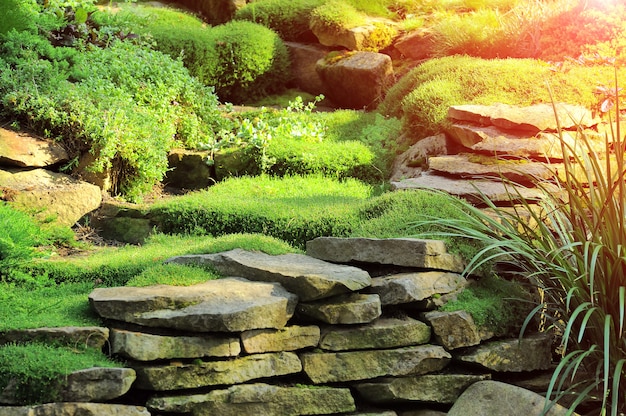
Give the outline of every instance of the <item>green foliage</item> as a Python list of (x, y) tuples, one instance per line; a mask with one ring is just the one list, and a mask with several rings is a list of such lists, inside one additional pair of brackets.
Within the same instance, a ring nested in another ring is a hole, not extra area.
[(360, 12), (347, 2), (340, 0), (330, 0), (314, 9), (311, 14), (312, 20), (312, 24), (322, 27), (332, 32), (341, 33), (348, 29), (362, 25), (366, 22), (365, 15)]
[(322, 4), (324, 0), (303, 0), (295, 2), (288, 0), (264, 0), (262, 1), (257, 1), (247, 4), (236, 12), (235, 19), (242, 20), (246, 20), (261, 24), (273, 30), (279, 34), (283, 40), (290, 41), (311, 42), (316, 40), (309, 28), (309, 22), (311, 13), (314, 9)]
[(5, 34), (12, 29), (19, 31), (26, 30), (33, 30), (34, 28), (35, 18), (38, 8), (35, 0), (4, 0), (0, 17), (0, 35)]
[(66, 376), (75, 371), (95, 367), (114, 367), (118, 365), (109, 360), (99, 351), (90, 348), (80, 350), (61, 347), (56, 347), (39, 343), (31, 343), (22, 345), (10, 344), (0, 346), (0, 390), (3, 390), (11, 382), (15, 383), (17, 404), (23, 405), (55, 402), (66, 383)]
[(219, 276), (201, 267), (197, 267), (172, 263), (165, 263), (167, 264), (154, 265), (145, 269), (139, 274), (128, 281), (125, 286), (143, 287), (154, 285), (159, 285), (188, 286), (208, 281), (214, 279), (219, 278)]

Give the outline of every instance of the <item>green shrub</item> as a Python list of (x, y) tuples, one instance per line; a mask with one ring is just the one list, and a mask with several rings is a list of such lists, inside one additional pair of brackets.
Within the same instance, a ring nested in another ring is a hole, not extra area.
[(154, 265), (145, 269), (139, 274), (128, 281), (125, 286), (143, 287), (154, 285), (160, 285), (187, 286), (205, 282), (214, 279), (219, 278), (219, 276), (201, 267), (171, 263)]
[(312, 13), (312, 24), (323, 28), (326, 30), (337, 33), (341, 33), (348, 29), (360, 26), (366, 23), (365, 15), (360, 12), (347, 2), (339, 0), (330, 0), (314, 9)]
[(12, 29), (19, 31), (26, 30), (31, 30), (35, 29), (35, 19), (37, 12), (37, 8), (35, 0), (4, 0), (0, 17), (0, 35), (5, 34)]

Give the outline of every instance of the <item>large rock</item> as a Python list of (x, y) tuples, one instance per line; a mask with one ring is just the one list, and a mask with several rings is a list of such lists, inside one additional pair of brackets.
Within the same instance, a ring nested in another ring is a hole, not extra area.
[(86, 214), (98, 208), (102, 200), (101, 189), (91, 184), (74, 179), (70, 176), (41, 169), (35, 169), (26, 171), (6, 170), (0, 170), (0, 198), (8, 201), (18, 207), (31, 211), (40, 211), (42, 217), (55, 216), (58, 224), (71, 226)]
[(382, 305), (393, 305), (410, 303), (424, 300), (434, 295), (440, 295), (450, 293), (463, 288), (467, 283), (464, 277), (457, 273), (437, 271), (429, 271), (425, 272), (410, 272), (391, 275), (372, 279), (372, 286), (366, 289), (369, 292), (379, 294)]
[(402, 35), (394, 42), (393, 47), (400, 52), (402, 56), (412, 60), (419, 61), (426, 59), (432, 56), (436, 42), (433, 38), (432, 31), (425, 29), (421, 29), (419, 30), (414, 30)]
[(332, 353), (325, 352), (321, 353), (315, 352), (302, 354), (301, 358), (305, 373), (316, 384), (371, 379), (384, 376), (404, 376), (419, 375), (443, 369), (449, 362), (452, 356), (441, 347), (433, 345), (414, 346), (395, 349), (355, 351)]
[(351, 52), (339, 59), (322, 59), (317, 62), (316, 69), (325, 86), (325, 95), (340, 107), (355, 109), (374, 109), (382, 99), (387, 88), (392, 84), (393, 70), (391, 59), (388, 55), (372, 52)]
[[(499, 416), (522, 415), (540, 415), (544, 409), (546, 404), (545, 398), (534, 392), (515, 386), (496, 381), (485, 380), (477, 382), (470, 386), (465, 391), (454, 404), (448, 412), (448, 416)], [(549, 416), (563, 416), (567, 415), (567, 410), (556, 403), (545, 415)]]
[(331, 27), (324, 21), (316, 16), (311, 16), (309, 27), (321, 45), (332, 47), (343, 47), (351, 51), (377, 51), (383, 49), (388, 46), (397, 33), (396, 24), (391, 20), (379, 18), (366, 18), (365, 24), (353, 27), (345, 27), (341, 28)]
[(487, 369), (499, 372), (525, 372), (537, 370), (545, 370), (551, 368), (552, 360), (552, 341), (551, 337), (545, 334), (537, 334), (520, 339), (499, 340), (480, 345), (455, 356), (456, 359), (464, 363), (477, 364)]
[(224, 390), (214, 390), (207, 394), (172, 397), (159, 397), (148, 400), (147, 406), (152, 410), (156, 411), (182, 413), (191, 413), (195, 416), (211, 416), (215, 415), (226, 416), (256, 415), (271, 416), (287, 416), (329, 414), (336, 414), (355, 411), (355, 404), (349, 389), (345, 388), (319, 387), (314, 388), (298, 387), (280, 387), (267, 384), (257, 383), (255, 384), (237, 385)]
[(297, 305), (297, 310), (299, 314), (329, 324), (361, 324), (371, 322), (379, 317), (382, 313), (380, 298), (375, 294), (373, 295), (353, 293), (306, 303), (302, 302)]
[(118, 329), (112, 329), (110, 347), (113, 354), (140, 361), (150, 361), (163, 359), (182, 358), (223, 357), (234, 357), (239, 355), (241, 348), (238, 338), (215, 335), (191, 336), (169, 336), (157, 335)]
[(50, 403), (35, 406), (23, 407), (0, 407), (0, 415), (5, 416), (150, 416), (151, 414), (145, 407), (132, 405), (111, 404), (97, 403)]
[(278, 353), (255, 354), (226, 361), (193, 362), (193, 364), (173, 363), (166, 365), (151, 365), (134, 367), (137, 373), (136, 385), (139, 389), (158, 391), (164, 391), (186, 389), (208, 386), (237, 384), (256, 379), (299, 373), (302, 369), (301, 361), (295, 353), (289, 352), (281, 352)]
[(47, 328), (42, 328), (15, 330), (12, 330), (0, 333), (0, 345), (15, 342), (19, 343), (36, 341), (41, 342), (58, 343), (69, 346), (84, 345), (96, 349), (102, 349), (109, 338), (109, 329), (105, 327), (69, 327)]
[(211, 151), (195, 151), (183, 149), (173, 149), (168, 155), (168, 161), (169, 169), (164, 180), (166, 184), (175, 188), (188, 189), (200, 189), (208, 187), (215, 183), (212, 171), (207, 161), (211, 155)]
[(464, 390), (474, 383), (483, 380), (490, 379), (490, 375), (452, 374), (428, 374), (423, 376), (379, 379), (373, 382), (357, 384), (356, 389), (365, 400), (373, 403), (416, 402), (451, 404), (455, 402)]
[(421, 321), (409, 318), (380, 318), (370, 324), (346, 327), (329, 326), (322, 329), (319, 345), (320, 349), (335, 351), (370, 349), (382, 349), (403, 347), (424, 344), (430, 341), (431, 333), (430, 327)]
[(390, 181), (396, 181), (408, 178), (419, 177), (421, 172), (429, 168), (430, 161), (432, 156), (446, 155), (448, 152), (448, 146), (445, 134), (441, 133), (436, 135), (427, 137), (420, 140), (395, 159), (392, 166)]
[(387, 239), (363, 238), (318, 237), (305, 243), (307, 255), (331, 262), (341, 263), (358, 262), (443, 270), (461, 273), (465, 266), (463, 261), (460, 257), (447, 253), (444, 241), (407, 238), (391, 238)]
[(276, 330), (274, 329), (263, 329), (246, 331), (241, 334), (241, 340), (245, 351), (250, 354), (255, 353), (286, 351), (293, 351), (311, 347), (316, 347), (320, 339), (320, 328), (312, 325), (308, 326), (299, 326), (295, 325)]
[(468, 312), (464, 311), (445, 312), (441, 311), (433, 311), (424, 314), (425, 320), (431, 325), (437, 341), (441, 345), (448, 350), (477, 345), (482, 341), (481, 332)]
[(328, 53), (329, 49), (316, 44), (305, 44), (293, 42), (284, 42), (288, 48), (291, 60), (292, 78), (290, 83), (297, 88), (310, 94), (317, 96), (325, 92), (325, 87), (316, 69), (317, 61), (324, 58)]
[(184, 264), (198, 264), (209, 265), (222, 275), (231, 276), (237, 276), (256, 281), (277, 282), (291, 292), (296, 294), (302, 302), (325, 298), (340, 294), (359, 290), (371, 284), (371, 278), (367, 272), (355, 267), (334, 264), (300, 254), (287, 254), (274, 256), (259, 252), (252, 252), (238, 249), (226, 252), (213, 254), (178, 256), (166, 261)]
[(45, 167), (65, 162), (69, 159), (68, 154), (60, 143), (50, 140), (43, 139), (24, 132), (17, 132), (5, 129), (0, 127), (0, 165), (18, 167)]
[(278, 283), (253, 282), (239, 278), (227, 278), (184, 287), (163, 285), (144, 287), (130, 287), (96, 288), (89, 296), (90, 304), (101, 317), (152, 327), (172, 328), (182, 330), (202, 332), (211, 332), (215, 331), (236, 332), (254, 329), (284, 327), (294, 312), (298, 297), (284, 290)]

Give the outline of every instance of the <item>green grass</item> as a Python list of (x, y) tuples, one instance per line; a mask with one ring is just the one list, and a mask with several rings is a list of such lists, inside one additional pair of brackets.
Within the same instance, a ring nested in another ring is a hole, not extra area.
[(142, 287), (156, 285), (189, 286), (222, 277), (201, 267), (197, 267), (186, 265), (182, 265), (174, 263), (168, 263), (166, 264), (156, 265), (148, 267), (136, 276), (130, 279), (125, 286)]

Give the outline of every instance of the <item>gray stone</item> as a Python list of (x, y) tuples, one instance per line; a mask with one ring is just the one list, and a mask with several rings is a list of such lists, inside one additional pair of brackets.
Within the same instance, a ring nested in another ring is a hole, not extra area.
[(400, 413), (399, 416), (445, 416), (448, 414), (447, 413), (439, 411), (428, 409), (422, 409), (418, 410), (411, 410), (403, 412)]
[(182, 413), (189, 412), (196, 416), (210, 415), (231, 416), (249, 415), (278, 416), (333, 414), (349, 412), (356, 409), (354, 401), (349, 389), (345, 388), (317, 387), (311, 388), (306, 386), (288, 387), (280, 387), (268, 384), (256, 383), (257, 384), (236, 385), (224, 390), (213, 390), (207, 394), (173, 397), (161, 397), (150, 399), (147, 404), (150, 409), (157, 411)]
[(448, 350), (453, 350), (458, 348), (472, 346), (480, 344), (481, 340), (480, 330), (475, 323), (472, 317), (468, 312), (464, 311), (445, 312), (441, 311), (433, 311), (424, 314), (424, 318), (432, 327), (438, 343)]
[(17, 132), (0, 127), (0, 165), (19, 167), (45, 167), (67, 161), (69, 157), (67, 153), (61, 144), (55, 141), (40, 138), (25, 132)]
[(421, 321), (409, 318), (400, 319), (396, 318), (380, 318), (369, 324), (350, 327), (344, 327), (330, 326), (323, 328), (319, 345), (320, 349), (335, 351), (394, 348), (424, 344), (429, 342), (431, 334), (430, 327)]
[(61, 401), (68, 402), (102, 402), (115, 399), (127, 393), (130, 389), (136, 378), (135, 370), (128, 368), (90, 368), (71, 373), (67, 378), (67, 385), (61, 393)]
[(432, 156), (446, 155), (448, 152), (446, 135), (442, 133), (436, 135), (430, 136), (420, 140), (395, 159), (392, 167), (392, 171), (390, 177), (390, 181), (396, 181), (420, 176), (421, 172), (429, 168), (429, 164)]
[[(541, 415), (546, 403), (545, 398), (536, 393), (511, 385), (496, 381), (485, 380), (475, 383), (469, 387), (465, 391), (454, 404), (448, 412), (448, 416), (499, 416), (522, 415)], [(545, 416), (564, 416), (568, 410), (557, 404), (547, 412)]]
[(274, 256), (259, 252), (252, 252), (239, 249), (214, 254), (178, 256), (167, 261), (185, 264), (202, 264), (209, 265), (222, 275), (231, 276), (238, 276), (255, 281), (276, 282), (297, 295), (301, 301), (307, 301), (325, 298), (340, 294), (359, 290), (371, 284), (371, 278), (366, 271), (351, 266), (337, 265), (307, 256), (299, 254), (287, 254)]
[(105, 327), (67, 327), (47, 328), (43, 328), (12, 330), (0, 333), (0, 345), (15, 342), (32, 342), (34, 341), (59, 343), (71, 346), (82, 345), (96, 349), (102, 349), (109, 338), (109, 329)]
[(286, 291), (278, 283), (253, 282), (239, 278), (225, 278), (185, 287), (162, 285), (146, 287), (130, 287), (96, 288), (89, 296), (90, 303), (99, 315), (106, 318), (148, 326), (202, 332), (237, 332), (251, 329), (274, 328), (283, 328), (293, 314), (297, 300), (296, 296)]
[(295, 326), (295, 325), (276, 330), (272, 329), (263, 329), (246, 331), (241, 334), (241, 340), (245, 351), (249, 354), (256, 353), (286, 351), (293, 351), (311, 347), (316, 347), (320, 339), (320, 328), (317, 326)]
[(150, 361), (163, 359), (182, 358), (223, 357), (234, 357), (239, 355), (241, 348), (238, 338), (215, 334), (198, 336), (163, 336), (118, 329), (112, 329), (111, 336), (111, 353), (139, 361)]
[(370, 295), (366, 294), (352, 293), (312, 302), (306, 303), (301, 302), (297, 306), (298, 313), (304, 316), (318, 320), (330, 324), (359, 324), (371, 322), (376, 319), (382, 314), (381, 303), (378, 295)]
[(436, 294), (439, 295), (449, 293), (465, 286), (467, 283), (464, 277), (457, 273), (434, 271), (428, 271), (426, 272), (412, 272), (396, 274), (372, 279), (372, 286), (366, 289), (366, 291), (379, 294), (382, 305), (391, 305), (402, 304), (420, 301), (430, 297)]
[(355, 388), (366, 401), (374, 403), (421, 402), (448, 404), (454, 403), (465, 389), (477, 381), (490, 379), (490, 375), (448, 374), (429, 374), (421, 376), (393, 378), (386, 378), (367, 383), (356, 384)]
[(136, 386), (141, 389), (159, 391), (176, 390), (208, 386), (237, 384), (256, 379), (299, 373), (302, 369), (302, 365), (297, 355), (291, 352), (282, 352), (278, 353), (255, 354), (226, 361), (197, 362), (192, 364), (174, 363), (167, 365), (143, 365), (135, 367), (137, 374)]
[(384, 376), (405, 376), (418, 375), (441, 370), (449, 363), (451, 356), (442, 347), (433, 345), (414, 346), (395, 349), (356, 351), (332, 353), (304, 353), (300, 355), (306, 375), (316, 384), (371, 379)]
[(97, 186), (75, 179), (70, 176), (41, 169), (35, 169), (26, 171), (8, 170), (0, 170), (0, 188), (4, 194), (3, 199), (7, 200), (13, 205), (31, 212), (41, 212), (37, 215), (43, 219), (53, 216), (58, 224), (72, 226), (84, 215), (98, 208), (102, 200), (101, 190)]
[(50, 403), (35, 406), (23, 407), (0, 407), (0, 415), (5, 416), (151, 416), (146, 408), (141, 406), (114, 404), (92, 403)]
[(545, 370), (551, 368), (552, 348), (552, 341), (551, 337), (545, 334), (536, 334), (520, 339), (514, 339), (495, 341), (483, 344), (459, 355), (454, 358), (460, 361), (466, 363), (478, 364), (485, 368), (499, 372), (519, 372), (539, 370)]
[(306, 247), (307, 255), (328, 261), (340, 263), (357, 262), (413, 267), (431, 269), (440, 269), (462, 273), (465, 265), (460, 257), (447, 253), (444, 241), (409, 238), (391, 238), (387, 239), (363, 238), (318, 237), (307, 242)]

